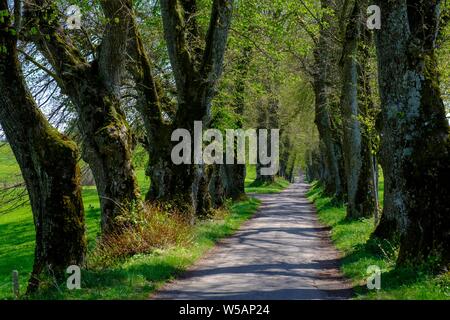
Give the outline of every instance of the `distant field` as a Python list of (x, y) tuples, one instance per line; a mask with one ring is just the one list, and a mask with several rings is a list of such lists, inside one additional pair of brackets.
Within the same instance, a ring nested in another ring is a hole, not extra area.
[(10, 184), (15, 183), (21, 181), (21, 176), (19, 167), (16, 161), (12, 151), (8, 144), (0, 143), (0, 186), (6, 184)]

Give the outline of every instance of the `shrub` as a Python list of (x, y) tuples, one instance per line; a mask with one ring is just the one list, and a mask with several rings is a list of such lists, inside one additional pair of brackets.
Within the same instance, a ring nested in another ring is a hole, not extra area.
[(90, 253), (88, 260), (88, 265), (94, 268), (107, 266), (137, 254), (147, 254), (159, 249), (166, 249), (172, 247), (189, 245), (193, 240), (193, 228), (185, 216), (173, 210), (146, 203), (142, 209), (133, 214), (134, 219), (134, 223), (117, 233), (101, 237), (98, 241), (95, 247)]

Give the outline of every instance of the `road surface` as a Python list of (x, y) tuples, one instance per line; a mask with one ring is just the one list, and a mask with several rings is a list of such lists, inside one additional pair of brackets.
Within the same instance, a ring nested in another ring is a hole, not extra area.
[(279, 194), (265, 195), (254, 195), (263, 202), (256, 216), (245, 223), (235, 235), (222, 241), (202, 259), (178, 279), (166, 285), (150, 299), (177, 299), (252, 300), (344, 299), (351, 298), (350, 283), (344, 279), (339, 271), (339, 254), (330, 241), (329, 231), (318, 222), (314, 208), (305, 196), (307, 184), (296, 182)]

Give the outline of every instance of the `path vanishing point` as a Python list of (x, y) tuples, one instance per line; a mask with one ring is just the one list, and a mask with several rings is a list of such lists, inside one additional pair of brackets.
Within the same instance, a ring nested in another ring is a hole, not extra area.
[(307, 185), (299, 180), (280, 193), (267, 195), (252, 195), (262, 201), (260, 208), (254, 217), (242, 225), (235, 235), (221, 241), (203, 258), (177, 279), (169, 283), (153, 295), (150, 299), (258, 300), (347, 299), (351, 297), (351, 284), (345, 280), (339, 270), (339, 254), (331, 242), (329, 229), (319, 223), (313, 206), (306, 197)]

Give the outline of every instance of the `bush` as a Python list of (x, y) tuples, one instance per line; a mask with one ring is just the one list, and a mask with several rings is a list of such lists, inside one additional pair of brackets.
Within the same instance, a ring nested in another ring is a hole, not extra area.
[(101, 237), (93, 250), (89, 255), (88, 266), (95, 268), (107, 266), (137, 254), (147, 254), (159, 249), (166, 249), (172, 247), (189, 245), (193, 240), (193, 228), (189, 223), (185, 216), (177, 212), (169, 211), (151, 204), (145, 204), (143, 209), (136, 212), (134, 222), (131, 226), (127, 227), (119, 233)]

